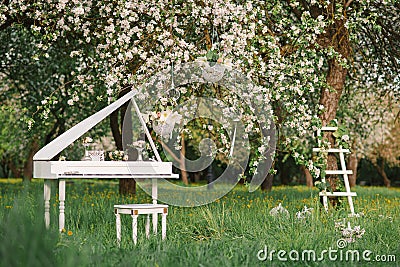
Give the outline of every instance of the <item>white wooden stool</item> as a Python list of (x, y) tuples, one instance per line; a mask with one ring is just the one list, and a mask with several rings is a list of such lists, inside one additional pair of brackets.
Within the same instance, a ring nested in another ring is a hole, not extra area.
[(153, 231), (155, 235), (157, 232), (158, 214), (161, 214), (162, 239), (166, 239), (166, 219), (168, 212), (168, 205), (160, 204), (126, 204), (124, 205), (114, 205), (114, 209), (116, 217), (116, 221), (117, 241), (120, 245), (121, 237), (121, 223), (120, 214), (127, 214), (131, 215), (132, 219), (132, 237), (135, 244), (137, 243), (137, 219), (139, 215), (143, 214), (147, 214), (147, 219), (145, 229), (147, 239), (150, 235), (150, 214), (154, 215), (153, 216)]

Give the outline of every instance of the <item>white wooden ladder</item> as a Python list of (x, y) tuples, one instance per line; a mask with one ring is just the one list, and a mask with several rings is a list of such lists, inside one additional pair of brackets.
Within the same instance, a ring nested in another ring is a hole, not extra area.
[[(318, 142), (318, 148), (313, 148), (313, 152), (318, 152), (325, 151), (329, 153), (339, 153), (340, 164), (341, 166), (341, 170), (326, 170), (325, 173), (327, 175), (343, 175), (343, 178), (346, 191), (344, 192), (328, 192), (326, 188), (322, 190), (319, 194), (323, 200), (323, 205), (326, 211), (328, 211), (328, 197), (336, 197), (334, 196), (343, 197), (343, 196), (347, 197), (351, 213), (355, 215), (353, 202), (352, 197), (354, 197), (358, 194), (350, 191), (350, 186), (348, 178), (348, 175), (353, 174), (352, 170), (346, 170), (346, 164), (345, 160), (344, 153), (351, 153), (349, 149), (344, 149), (340, 146), (339, 148), (330, 148), (324, 151), (321, 147), (321, 141), (319, 137), (321, 136), (321, 132), (335, 132), (339, 127), (323, 127), (317, 130)], [(321, 179), (322, 184), (326, 184), (325, 177)]]

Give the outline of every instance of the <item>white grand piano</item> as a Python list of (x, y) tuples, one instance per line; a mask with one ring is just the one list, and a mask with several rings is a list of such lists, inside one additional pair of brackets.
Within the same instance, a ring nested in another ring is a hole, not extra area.
[[(39, 178), (44, 179), (45, 224), (48, 228), (50, 224), (50, 212), (51, 180), (58, 180), (59, 190), (59, 230), (62, 231), (65, 226), (65, 179), (116, 178), (152, 178), (152, 192), (153, 204), (157, 204), (157, 178), (179, 178), (179, 175), (172, 173), (172, 162), (162, 162), (154, 143), (147, 128), (134, 97), (136, 93), (131, 91), (110, 105), (77, 124), (44, 147), (34, 155), (34, 178)], [(55, 156), (118, 108), (128, 101), (131, 101), (156, 158), (157, 161), (51, 161)]]

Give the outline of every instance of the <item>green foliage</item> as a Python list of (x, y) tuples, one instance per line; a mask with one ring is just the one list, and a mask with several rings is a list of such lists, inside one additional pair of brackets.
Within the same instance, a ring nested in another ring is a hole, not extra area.
[[(16, 139), (12, 138), (20, 127), (17, 127), (18, 123), (18, 119), (16, 118), (16, 114), (15, 110), (11, 107), (4, 105), (0, 107), (0, 121), (2, 125), (0, 129), (0, 155), (2, 155), (8, 151), (10, 151), (19, 146), (19, 142), (22, 140), (18, 138)], [(17, 136), (21, 136), (20, 134), (15, 135)]]
[[(5, 158), (13, 161), (16, 168), (21, 171), (34, 143), (40, 148), (64, 132), (70, 127), (100, 108), (104, 107), (107, 103), (102, 93), (103, 87), (99, 84), (87, 87), (84, 83), (72, 85), (73, 81), (80, 80), (73, 74), (83, 65), (88, 63), (69, 56), (77, 47), (84, 47), (70, 36), (53, 43), (43, 52), (42, 35), (36, 35), (21, 25), (16, 24), (1, 31), (0, 55), (2, 59), (0, 69), (1, 76), (0, 81), (1, 90), (0, 99), (2, 105), (0, 113), (0, 121), (2, 125), (0, 135), (0, 159)], [(93, 138), (104, 135), (108, 129), (108, 123), (103, 123), (90, 133)], [(76, 158), (81, 151), (75, 148), (64, 152), (68, 159)]]
[(18, 172), (24, 163), (24, 160), (29, 152), (28, 148), (32, 138), (27, 129), (23, 120), (23, 108), (17, 103), (13, 103), (13, 104), (5, 102), (0, 108), (0, 161), (1, 167), (3, 171), (2, 175), (8, 176), (13, 174), (9, 172), (9, 167), (14, 166)]
[(209, 50), (206, 54), (206, 58), (208, 62), (214, 62), (214, 64), (218, 60), (220, 56), (219, 57), (218, 51), (214, 50)]
[[(321, 209), (317, 190), (304, 187), (275, 187), (269, 194), (259, 191), (249, 194), (244, 186), (239, 186), (223, 198), (206, 206), (191, 208), (169, 207), (167, 239), (162, 242), (160, 234), (146, 239), (144, 235), (145, 218), (139, 217), (138, 234), (139, 232), (138, 246), (133, 245), (131, 237), (131, 216), (122, 216), (122, 242), (119, 248), (116, 243), (114, 204), (121, 203), (147, 203), (151, 199), (140, 190), (137, 196), (118, 196), (117, 182), (76, 181), (68, 185), (66, 208), (66, 232), (57, 235), (57, 203), (52, 202), (51, 209), (52, 214), (50, 231), (43, 228), (42, 181), (29, 184), (14, 184), (2, 183), (0, 190), (0, 219), (1, 253), (0, 266), (190, 266), (258, 266), (268, 264), (276, 266), (302, 266), (306, 265), (343, 266), (344, 261), (331, 261), (313, 262), (297, 261), (279, 262), (275, 256), (274, 261), (261, 262), (257, 258), (257, 252), (267, 246), (271, 250), (305, 250), (314, 249), (318, 252), (328, 248), (337, 249), (336, 241), (341, 237), (335, 229), (335, 222), (344, 218), (354, 226), (359, 225), (367, 231), (357, 242), (349, 244), (343, 253), (348, 249), (361, 251), (370, 250), (374, 255), (400, 255), (398, 239), (400, 232), (399, 211), (400, 190), (375, 187), (355, 187), (358, 196), (354, 198), (356, 211), (365, 215), (358, 218), (349, 218), (346, 200), (339, 210), (332, 210), (328, 215)], [(269, 211), (279, 203), (289, 211), (290, 217), (276, 218), (269, 215)], [(297, 220), (294, 214), (305, 206), (314, 208), (311, 216), (304, 220)], [(395, 262), (385, 263), (374, 262), (374, 266), (387, 266)], [(362, 265), (368, 262), (350, 262), (349, 264)], [(54, 183), (53, 190), (57, 189)]]
[(336, 120), (332, 120), (329, 124), (329, 126), (335, 127), (339, 128), (332, 134), (335, 139), (336, 146), (340, 146), (345, 149), (350, 149), (349, 138), (350, 140), (349, 134), (350, 134), (348, 129), (343, 125), (338, 125), (337, 121)]

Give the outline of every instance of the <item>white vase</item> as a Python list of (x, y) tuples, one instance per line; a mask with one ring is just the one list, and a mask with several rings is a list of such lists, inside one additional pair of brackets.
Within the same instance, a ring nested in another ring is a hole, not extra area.
[(90, 161), (92, 160), (90, 156), (89, 157), (89, 153), (88, 149), (90, 145), (91, 144), (84, 144), (85, 153), (84, 156), (81, 160), (84, 161)]
[(142, 152), (143, 152), (143, 148), (142, 147), (138, 147), (136, 148), (138, 152), (137, 162), (138, 161), (143, 161)]

